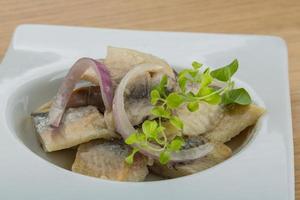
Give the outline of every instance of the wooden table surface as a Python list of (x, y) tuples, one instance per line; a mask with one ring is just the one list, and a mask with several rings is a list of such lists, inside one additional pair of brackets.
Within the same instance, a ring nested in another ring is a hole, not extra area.
[(289, 67), (294, 136), (295, 156), (296, 196), (300, 200), (300, 0), (252, 0), (216, 0), (212, 1), (204, 0), (133, 0), (125, 1), (88, 0), (84, 1), (76, 0), (58, 0), (54, 1), (32, 0), (0, 0), (0, 56), (4, 54), (16, 26), (25, 23), (56, 24), (68, 25), (133, 29), (152, 30), (180, 31), (199, 32), (228, 33), (263, 34), (280, 36), (287, 42), (289, 54)]

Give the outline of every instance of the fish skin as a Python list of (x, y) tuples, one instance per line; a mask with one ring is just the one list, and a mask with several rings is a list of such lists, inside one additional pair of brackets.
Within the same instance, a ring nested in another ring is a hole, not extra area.
[(151, 77), (149, 73), (148, 72), (143, 75), (129, 81), (125, 91), (124, 93), (124, 97), (125, 109), (129, 119), (132, 125), (136, 125), (141, 124), (149, 115), (150, 117), (150, 112), (153, 107), (149, 99), (150, 99), (151, 81)]
[(71, 107), (73, 108), (85, 106), (90, 105), (97, 107), (100, 111), (102, 113), (104, 112), (105, 108), (102, 98), (100, 88), (99, 86), (87, 86), (89, 87), (84, 87), (78, 88), (75, 90), (73, 92), (68, 102), (67, 107), (67, 108)]
[(72, 171), (82, 174), (99, 178), (120, 181), (143, 181), (148, 174), (147, 161), (146, 157), (138, 153), (135, 155), (133, 164), (129, 165), (125, 162), (125, 158), (130, 154), (131, 150), (129, 146), (124, 144), (123, 140), (92, 140), (94, 141), (79, 145), (75, 160), (72, 166)]
[(107, 129), (104, 119), (103, 115), (98, 111), (96, 107), (92, 106), (85, 106), (87, 107), (71, 108), (67, 109), (60, 125), (58, 128), (54, 128), (49, 125), (48, 117), (48, 113), (32, 113), (33, 124), (38, 134), (40, 140), (43, 147), (46, 152), (50, 152), (68, 148), (75, 146), (82, 143), (87, 142), (94, 139), (103, 138), (109, 139), (112, 138), (119, 137), (117, 134)]
[(216, 127), (210, 131), (204, 134), (204, 138), (205, 137), (210, 140), (213, 141), (224, 143), (229, 141), (234, 137), (236, 136), (246, 128), (250, 126), (255, 124), (260, 117), (264, 114), (265, 110), (265, 109), (254, 104), (249, 105), (245, 106), (239, 105), (233, 105), (228, 107), (225, 111), (224, 116)]

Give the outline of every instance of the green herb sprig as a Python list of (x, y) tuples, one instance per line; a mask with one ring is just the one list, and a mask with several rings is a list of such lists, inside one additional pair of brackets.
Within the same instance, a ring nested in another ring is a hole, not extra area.
[[(160, 152), (160, 156), (159, 160), (161, 164), (165, 164), (169, 162), (170, 154), (181, 150), (185, 143), (182, 134), (184, 126), (183, 122), (176, 113), (176, 109), (184, 105), (190, 112), (194, 112), (200, 109), (200, 103), (204, 102), (215, 105), (220, 104), (226, 105), (233, 104), (247, 105), (252, 102), (251, 98), (247, 91), (243, 88), (234, 89), (234, 83), (231, 79), (238, 69), (238, 61), (235, 59), (229, 64), (223, 67), (213, 70), (207, 67), (205, 70), (201, 71), (203, 65), (195, 60), (192, 64), (192, 69), (184, 69), (178, 74), (177, 81), (178, 88), (174, 91), (170, 92), (167, 87), (169, 81), (167, 76), (163, 76), (159, 84), (152, 89), (150, 94), (151, 98), (150, 100), (153, 107), (151, 114), (155, 116), (155, 119), (144, 121), (141, 128), (136, 132), (131, 134), (124, 142), (129, 145), (136, 144), (143, 148), (148, 148), (154, 151)], [(162, 122), (167, 122), (172, 124), (179, 131), (175, 138), (168, 140), (165, 132), (165, 128)], [(126, 159), (126, 163), (132, 164), (134, 156), (140, 149), (134, 148), (130, 155)], [(212, 83), (215, 81), (223, 82), (223, 87), (217, 87)], [(150, 143), (156, 144), (154, 148)]]

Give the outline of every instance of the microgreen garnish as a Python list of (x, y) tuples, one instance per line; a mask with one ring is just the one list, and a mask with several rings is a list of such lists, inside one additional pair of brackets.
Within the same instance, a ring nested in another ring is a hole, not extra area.
[[(247, 91), (243, 88), (234, 89), (234, 83), (231, 79), (238, 69), (238, 61), (235, 59), (229, 64), (223, 67), (213, 70), (207, 68), (201, 71), (203, 64), (195, 61), (192, 64), (192, 69), (184, 69), (178, 74), (177, 81), (178, 89), (170, 92), (167, 87), (169, 81), (167, 76), (163, 76), (159, 84), (152, 88), (150, 95), (151, 99), (150, 100), (153, 106), (151, 113), (154, 117), (154, 119), (144, 121), (141, 127), (136, 133), (132, 133), (124, 142), (130, 145), (135, 144), (141, 147), (150, 149), (159, 152), (160, 155), (159, 160), (161, 164), (167, 164), (170, 159), (170, 155), (174, 152), (180, 151), (185, 143), (181, 133), (185, 126), (179, 116), (177, 116), (176, 111), (179, 107), (185, 106), (191, 112), (195, 112), (201, 108), (200, 103), (203, 102), (216, 105), (220, 104), (224, 105), (233, 104), (247, 105), (252, 102), (251, 98)], [(165, 133), (165, 129), (164, 125), (166, 122), (171, 124), (177, 129), (179, 134), (174, 138), (168, 139)], [(134, 148), (131, 154), (126, 158), (126, 162), (131, 164), (135, 153), (138, 152), (138, 148)], [(219, 81), (223, 83), (223, 87), (218, 87), (212, 83)]]
[(134, 156), (139, 150), (136, 148), (134, 148), (130, 154), (130, 155), (126, 157), (125, 161), (129, 164), (132, 164), (134, 160)]
[(223, 95), (223, 102), (225, 105), (233, 103), (236, 103), (242, 105), (247, 105), (251, 103), (251, 98), (247, 91), (243, 88), (238, 88), (240, 89), (233, 89), (227, 92)]
[(237, 70), (238, 68), (238, 63), (237, 59), (235, 59), (228, 65), (215, 70), (211, 72), (211, 76), (221, 81), (227, 82), (227, 80), (228, 82)]

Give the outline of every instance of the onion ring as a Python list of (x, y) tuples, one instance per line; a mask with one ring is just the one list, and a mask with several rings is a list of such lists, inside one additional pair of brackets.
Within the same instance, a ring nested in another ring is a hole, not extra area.
[(93, 59), (89, 58), (80, 58), (72, 67), (69, 71), (59, 89), (55, 97), (49, 113), (49, 122), (51, 126), (58, 127), (74, 88), (77, 81), (79, 81), (83, 73), (90, 67), (94, 69), (98, 77), (100, 89), (101, 89), (101, 94), (106, 111), (111, 111), (112, 107), (113, 94), (112, 83), (109, 72), (106, 66), (102, 63)]

